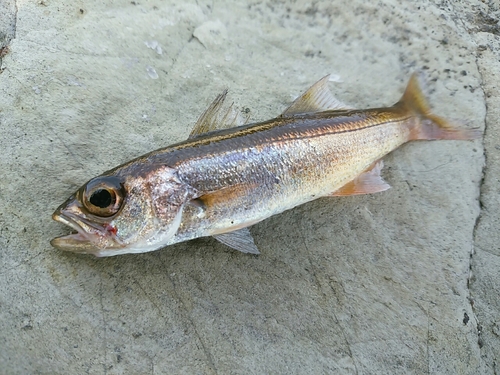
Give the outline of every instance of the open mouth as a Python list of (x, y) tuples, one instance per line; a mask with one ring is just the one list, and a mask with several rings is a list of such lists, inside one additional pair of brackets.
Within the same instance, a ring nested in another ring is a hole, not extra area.
[(57, 249), (75, 252), (88, 253), (96, 250), (96, 247), (92, 243), (90, 237), (93, 235), (85, 232), (85, 231), (79, 223), (68, 215), (60, 214), (62, 213), (58, 210), (52, 215), (52, 219), (68, 226), (74, 230), (74, 232), (68, 235), (57, 237), (51, 240), (51, 245)]
[(84, 231), (83, 229), (76, 221), (69, 217), (61, 214), (60, 212), (56, 211), (52, 216), (53, 220), (57, 221), (70, 227), (75, 230), (76, 234), (78, 234), (82, 236), (84, 235)]

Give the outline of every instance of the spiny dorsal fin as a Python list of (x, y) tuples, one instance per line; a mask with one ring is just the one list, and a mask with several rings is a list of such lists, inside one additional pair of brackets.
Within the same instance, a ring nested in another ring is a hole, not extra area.
[(227, 95), (228, 91), (226, 88), (222, 93), (218, 95), (215, 99), (200, 117), (191, 132), (188, 138), (193, 138), (197, 136), (211, 131), (230, 128), (236, 126), (245, 124), (248, 118), (244, 119), (241, 117), (239, 112), (234, 109), (233, 103), (226, 109), (223, 105)]
[(236, 250), (240, 251), (244, 253), (248, 253), (258, 255), (260, 253), (254, 242), (254, 240), (248, 228), (243, 228), (232, 232), (214, 235), (213, 237), (222, 243)]
[(382, 160), (375, 163), (353, 180), (341, 188), (331, 194), (331, 196), (345, 196), (367, 194), (381, 192), (389, 189), (390, 185), (383, 180), (380, 174), (384, 164)]
[(327, 75), (314, 84), (291, 104), (281, 115), (285, 117), (290, 116), (295, 114), (316, 112), (328, 110), (341, 110), (354, 109), (341, 102), (333, 96), (328, 87), (328, 83), (331, 75)]

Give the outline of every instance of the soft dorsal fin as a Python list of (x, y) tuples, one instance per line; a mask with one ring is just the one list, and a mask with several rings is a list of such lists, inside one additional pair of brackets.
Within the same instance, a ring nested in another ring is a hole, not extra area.
[(258, 255), (260, 253), (254, 242), (254, 240), (248, 228), (243, 228), (232, 232), (214, 235), (213, 237), (222, 243), (236, 250), (240, 251), (244, 253), (248, 253)]
[(284, 117), (302, 113), (308, 113), (329, 110), (343, 110), (354, 109), (341, 102), (333, 96), (328, 87), (330, 75), (327, 75), (314, 84), (291, 104), (282, 114)]
[(345, 196), (367, 194), (381, 192), (389, 189), (390, 185), (383, 180), (380, 174), (383, 167), (383, 161), (381, 160), (375, 163), (353, 180), (331, 194), (331, 196)]
[(228, 91), (226, 88), (222, 93), (218, 95), (215, 99), (200, 117), (191, 132), (188, 138), (193, 138), (201, 134), (216, 130), (225, 129), (244, 124), (248, 119), (243, 119), (238, 112), (234, 108), (232, 103), (227, 109), (223, 107)]

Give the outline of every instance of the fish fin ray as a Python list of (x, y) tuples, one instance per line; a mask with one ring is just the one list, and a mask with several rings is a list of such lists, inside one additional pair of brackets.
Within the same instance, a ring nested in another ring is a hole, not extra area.
[(245, 124), (248, 120), (248, 118), (242, 118), (239, 113), (234, 107), (234, 103), (225, 108), (224, 104), (227, 96), (228, 91), (226, 88), (222, 93), (218, 95), (210, 105), (199, 118), (191, 132), (188, 139), (194, 138), (202, 134), (217, 130), (225, 129)]
[(236, 250), (246, 253), (258, 255), (260, 253), (248, 228), (247, 227), (232, 232), (214, 235), (213, 237), (222, 243)]
[(456, 125), (442, 117), (433, 114), (429, 104), (421, 89), (417, 73), (413, 73), (408, 83), (404, 93), (400, 101), (394, 105), (411, 113), (416, 117), (416, 121), (413, 121), (408, 125), (410, 130), (409, 140), (471, 140), (480, 138), (482, 134), (481, 130), (476, 128), (470, 129), (465, 129)]
[(246, 195), (248, 191), (256, 187), (258, 183), (240, 183), (232, 185), (227, 186), (220, 189), (208, 192), (201, 195), (191, 202), (193, 206), (204, 207), (205, 209), (209, 209), (212, 207), (225, 204), (225, 202), (232, 200), (237, 200)]
[(291, 116), (296, 114), (318, 112), (328, 110), (344, 110), (353, 109), (340, 101), (333, 96), (328, 87), (330, 75), (327, 75), (315, 83), (292, 103), (282, 114), (283, 117)]
[(331, 194), (331, 196), (345, 196), (367, 194), (381, 192), (389, 189), (390, 185), (385, 182), (381, 176), (380, 173), (384, 165), (382, 160), (375, 163), (353, 180)]

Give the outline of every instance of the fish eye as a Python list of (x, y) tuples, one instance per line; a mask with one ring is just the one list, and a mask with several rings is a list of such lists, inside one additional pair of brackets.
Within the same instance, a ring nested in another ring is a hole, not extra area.
[(94, 191), (91, 196), (90, 195), (89, 201), (92, 205), (101, 208), (105, 208), (109, 206), (116, 201), (116, 197), (114, 193), (114, 191), (106, 189), (99, 189), (95, 191)]
[(102, 217), (108, 217), (117, 213), (120, 209), (123, 203), (124, 191), (122, 184), (116, 177), (99, 177), (87, 183), (82, 192), (82, 202), (85, 207), (91, 214)]

